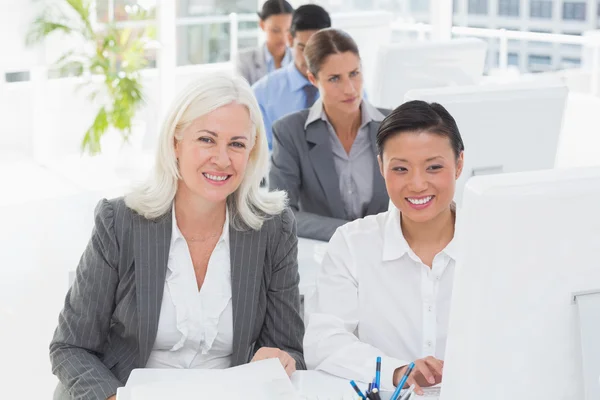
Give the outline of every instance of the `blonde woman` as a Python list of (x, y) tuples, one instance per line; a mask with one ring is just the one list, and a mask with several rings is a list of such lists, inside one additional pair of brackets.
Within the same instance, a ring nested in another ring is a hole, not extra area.
[(118, 387), (123, 386), (134, 368), (225, 368), (267, 358), (278, 358), (288, 373), (305, 368), (302, 350), (303, 326), (299, 311), (296, 225), (292, 212), (286, 208), (285, 192), (260, 190), (260, 183), (268, 168), (268, 147), (260, 111), (249, 85), (243, 78), (220, 74), (209, 74), (191, 86), (176, 99), (161, 130), (154, 172), (146, 183), (123, 198), (101, 201), (96, 208), (94, 231), (77, 269), (76, 279), (68, 293), (50, 349), (53, 372), (60, 379), (54, 399), (114, 399)]

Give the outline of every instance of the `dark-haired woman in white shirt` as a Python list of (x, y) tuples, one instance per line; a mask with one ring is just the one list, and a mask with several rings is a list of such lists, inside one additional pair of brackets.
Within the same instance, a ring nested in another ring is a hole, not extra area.
[(306, 335), (304, 341), (305, 358), (309, 369), (316, 369), (349, 379), (370, 383), (373, 377), (376, 357), (382, 356), (381, 388), (390, 390), (398, 384), (408, 365), (414, 361), (416, 366), (407, 383), (416, 385), (416, 394), (422, 394), (422, 387), (441, 383), (453, 277), (457, 255), (454, 237), (456, 213), (453, 201), (456, 182), (463, 168), (464, 146), (456, 122), (440, 104), (412, 101), (397, 108), (381, 123), (377, 136), (379, 166), (390, 198), (394, 205), (389, 211), (354, 221), (339, 228), (331, 239), (318, 277), (315, 295), (308, 303)]

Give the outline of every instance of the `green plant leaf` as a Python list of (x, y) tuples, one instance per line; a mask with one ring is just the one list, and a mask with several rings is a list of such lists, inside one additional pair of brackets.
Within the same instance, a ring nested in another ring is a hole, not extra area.
[(105, 133), (109, 127), (108, 114), (105, 108), (101, 107), (97, 114), (93, 123), (88, 129), (85, 134), (81, 144), (82, 152), (87, 152), (92, 156), (101, 152), (101, 144), (100, 142), (101, 138)]
[(41, 16), (36, 18), (27, 34), (26, 39), (26, 45), (31, 46), (41, 42), (48, 36), (56, 32), (62, 32), (66, 34), (72, 34), (75, 30), (74, 28), (64, 23), (52, 21), (45, 19), (45, 16)]
[[(77, 90), (86, 89), (85, 93), (89, 100), (101, 104), (92, 124), (86, 131), (81, 144), (82, 151), (94, 154), (101, 151), (100, 139), (111, 126), (120, 131), (124, 140), (129, 138), (134, 117), (144, 101), (140, 70), (147, 66), (147, 57), (148, 45), (156, 36), (156, 29), (154, 25), (143, 28), (132, 28), (118, 29), (115, 23), (103, 25), (101, 30), (93, 31), (95, 21), (91, 21), (93, 0), (58, 0), (47, 5), (31, 25), (27, 38), (30, 43), (36, 43), (56, 33), (78, 36), (86, 42), (84, 48), (92, 48), (91, 54), (75, 50), (69, 50), (62, 54), (53, 65), (62, 72), (81, 73), (82, 77), (77, 86)], [(139, 19), (147, 19), (154, 14), (154, 10), (147, 11), (140, 8)], [(102, 82), (98, 83), (98, 75), (102, 76)]]

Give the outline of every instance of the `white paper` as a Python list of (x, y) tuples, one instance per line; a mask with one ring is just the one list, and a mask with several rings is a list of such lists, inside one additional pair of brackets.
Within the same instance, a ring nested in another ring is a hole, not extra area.
[(223, 370), (209, 369), (138, 369), (133, 371), (124, 390), (119, 391), (118, 400), (154, 400), (175, 399), (180, 400), (195, 399), (256, 399), (273, 400), (286, 399), (295, 400), (300, 398), (281, 364), (278, 359), (269, 359)]

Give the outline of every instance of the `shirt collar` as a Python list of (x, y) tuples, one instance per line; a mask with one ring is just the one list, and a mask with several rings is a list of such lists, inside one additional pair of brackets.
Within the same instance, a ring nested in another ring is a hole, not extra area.
[(285, 68), (288, 80), (289, 88), (294, 92), (302, 89), (305, 85), (310, 84), (310, 81), (304, 76), (300, 73), (296, 67), (294, 62), (290, 62)]
[[(361, 103), (361, 124), (360, 128), (362, 128), (372, 121), (381, 122), (385, 117), (377, 108), (372, 105), (367, 101), (363, 99)], [(324, 111), (323, 103), (321, 98), (318, 98), (310, 109), (308, 116), (305, 122), (304, 128), (306, 129), (308, 125), (309, 125), (319, 119), (324, 121), (329, 122), (327, 117)]]
[[(263, 54), (265, 62), (269, 67), (270, 65), (273, 69), (275, 68), (274, 59), (267, 46), (266, 44), (267, 43), (263, 44)], [(286, 66), (290, 63), (292, 58), (292, 54), (290, 48), (286, 46), (286, 50), (283, 58), (281, 63), (282, 67)]]
[(400, 258), (409, 251), (410, 248), (403, 235), (400, 222), (400, 212), (396, 207), (390, 204), (384, 228), (383, 245), (383, 250), (382, 261), (388, 261), (395, 260)]
[[(179, 239), (185, 240), (179, 228), (178, 227), (175, 209), (175, 203), (173, 200), (172, 211), (172, 228), (171, 243), (171, 247)], [(226, 217), (219, 240), (219, 242), (223, 241), (228, 240), (229, 236), (229, 214), (228, 207), (226, 207)]]
[(268, 65), (272, 62), (274, 62), (273, 56), (272, 55), (268, 49), (266, 42), (264, 45), (263, 43), (263, 53), (264, 59), (267, 65)]
[(443, 252), (451, 258), (456, 261), (458, 254), (458, 246), (457, 241), (458, 223), (460, 214), (459, 210), (456, 206), (456, 202), (451, 205), (455, 213), (455, 232), (454, 236), (444, 249)]
[[(402, 232), (400, 220), (400, 212), (396, 207), (390, 204), (387, 218), (385, 222), (383, 242), (383, 254), (382, 261), (388, 261), (395, 260), (400, 258), (409, 252), (410, 248)], [(458, 210), (456, 211), (455, 230), (455, 234), (452, 239), (442, 251), (445, 254), (454, 260), (458, 259), (457, 258), (456, 228), (458, 219)]]

